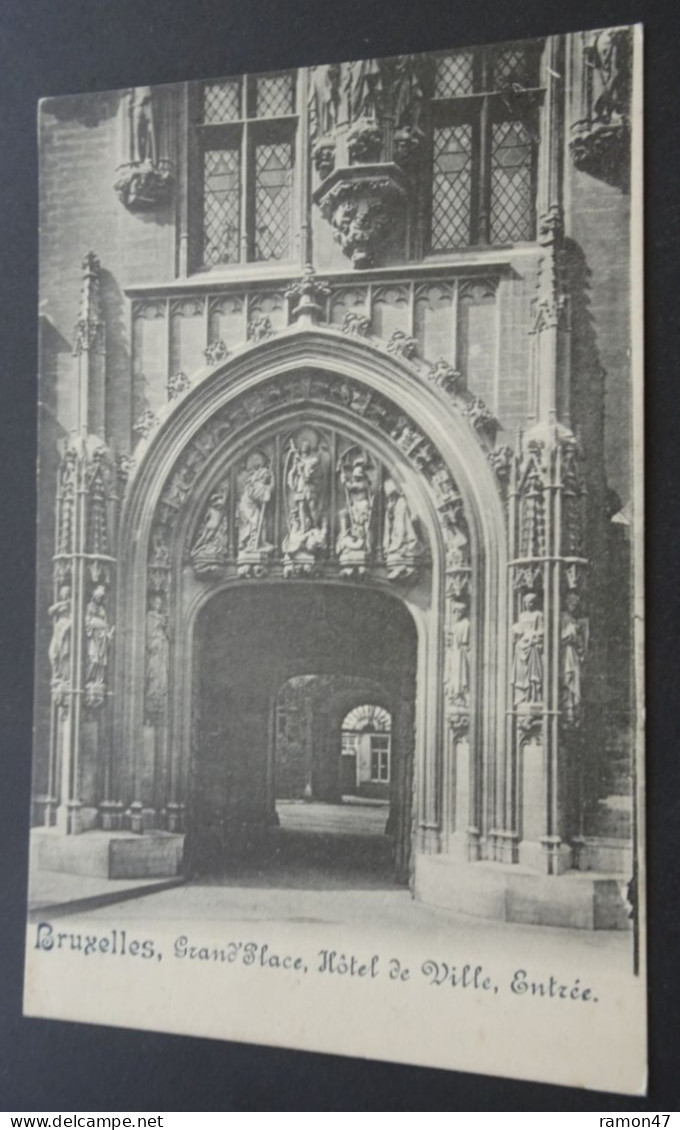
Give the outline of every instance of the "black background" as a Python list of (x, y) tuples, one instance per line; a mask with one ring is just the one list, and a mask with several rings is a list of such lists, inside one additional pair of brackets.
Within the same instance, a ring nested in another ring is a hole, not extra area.
[[(680, 945), (680, 756), (678, 694), (678, 502), (679, 354), (678, 245), (680, 230), (680, 4), (671, 0), (321, 0), (5, 0), (0, 11), (0, 439), (0, 853), (0, 1109), (37, 1111), (210, 1110), (232, 1111), (431, 1110), (677, 1110), (680, 1105)], [(202, 78), (217, 75), (536, 36), (632, 22), (645, 23), (646, 176), (646, 482), (647, 516), (650, 1093), (644, 1100), (471, 1075), (211, 1041), (21, 1018), (21, 995), (25, 913), (31, 741), (35, 535), (37, 232), (36, 101), (44, 96)]]

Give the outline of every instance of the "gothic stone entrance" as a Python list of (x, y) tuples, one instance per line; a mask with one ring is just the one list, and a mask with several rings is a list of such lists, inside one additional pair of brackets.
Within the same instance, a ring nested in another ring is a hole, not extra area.
[[(573, 610), (587, 564), (581, 554), (584, 498), (577, 445), (566, 429), (539, 424), (517, 456), (494, 444), (497, 423), (444, 362), (427, 367), (391, 347), (315, 324), (304, 314), (274, 338), (248, 343), (229, 358), (194, 375), (138, 444), (115, 534), (115, 556), (99, 542), (107, 523), (105, 486), (110, 455), (100, 446), (69, 449), (62, 469), (57, 578), (75, 576), (74, 638), (84, 621), (99, 662), (74, 665), (75, 683), (55, 668), (51, 780), (60, 784), (45, 818), (69, 834), (95, 828), (184, 834), (213, 819), (231, 829), (267, 827), (272, 795), (264, 727), (278, 683), (327, 659), (315, 621), (345, 619), (355, 627), (343, 635), (333, 658), (346, 673), (387, 664), (392, 695), (400, 679), (413, 678), (413, 643), (397, 657), (378, 639), (410, 617), (417, 642), (413, 739), (413, 833), (410, 841), (416, 896), (456, 909), (563, 924), (601, 925), (613, 919), (614, 881), (585, 876), (564, 886), (558, 877), (583, 859), (580, 657), (574, 639), (583, 629)], [(209, 651), (228, 646), (233, 618), (240, 618), (239, 636), (260, 639), (207, 668)], [(356, 620), (346, 611), (356, 591), (367, 604), (361, 616), (381, 629), (363, 634), (361, 657), (356, 651)], [(406, 787), (402, 782), (398, 863), (404, 873), (410, 840), (405, 828)], [(88, 576), (71, 546), (72, 528), (86, 534)], [(88, 494), (91, 514), (73, 527), (73, 498)], [(243, 688), (240, 703), (227, 713), (229, 679)], [(282, 617), (293, 624), (263, 638), (266, 622)], [(266, 664), (264, 687), (243, 672)], [(304, 604), (315, 591), (324, 608), (309, 614)], [(73, 492), (73, 474), (90, 486)]]
[(120, 757), (111, 756), (111, 782), (115, 790), (133, 795), (139, 830), (160, 827), (194, 837), (203, 824), (232, 842), (242, 829), (266, 828), (273, 810), (270, 728), (275, 694), (291, 675), (334, 673), (380, 683), (390, 696), (401, 759), (391, 802), (398, 874), (406, 876), (410, 851), (466, 862), (481, 859), (490, 828), (495, 828), (493, 772), (505, 725), (505, 527), (501, 498), (477, 430), (453, 407), (447, 393), (415, 383), (405, 363), (365, 341), (298, 324), (286, 334), (260, 344), (200, 377), (140, 448), (121, 523), (120, 640), (117, 660)]
[[(212, 597), (198, 615), (195, 632), (195, 725), (187, 804), (187, 870), (227, 867), (233, 861), (266, 859), (268, 833), (275, 823), (274, 715), (277, 693), (286, 680), (300, 674), (352, 677), (360, 685), (378, 685), (394, 719), (389, 827), (394, 845), (395, 876), (402, 882), (408, 879), (411, 839), (411, 811), (417, 642), (415, 625), (403, 602), (376, 587), (308, 580), (231, 586)], [(338, 793), (329, 777), (333, 763), (320, 758), (314, 792), (329, 797)], [(321, 748), (334, 737), (321, 731), (341, 718), (315, 717), (316, 741)]]

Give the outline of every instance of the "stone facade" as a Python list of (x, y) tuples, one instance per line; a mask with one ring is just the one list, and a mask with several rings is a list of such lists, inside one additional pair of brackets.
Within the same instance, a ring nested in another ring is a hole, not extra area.
[[(276, 793), (272, 733), (276, 696), (288, 678), (312, 674), (339, 680), (338, 710), (373, 700), (392, 712), (395, 766), (390, 785), (396, 871), (423, 897), (464, 909), (475, 867), (495, 889), (536, 876), (537, 921), (560, 921), (560, 877), (580, 871), (579, 908), (600, 897), (589, 869), (630, 880), (631, 581), (628, 539), (632, 480), (628, 185), (632, 35), (627, 29), (490, 49), (378, 60), (207, 83), (48, 100), (41, 107), (41, 504), (34, 822), (85, 840), (91, 829), (218, 837), (223, 853), (266, 836)], [(606, 914), (573, 912), (582, 925), (613, 920), (609, 886)]]

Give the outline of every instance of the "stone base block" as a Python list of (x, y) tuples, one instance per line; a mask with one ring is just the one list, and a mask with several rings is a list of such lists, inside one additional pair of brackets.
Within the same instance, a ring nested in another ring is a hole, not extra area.
[(159, 832), (137, 835), (121, 832), (90, 831), (80, 835), (64, 836), (54, 829), (39, 829), (32, 832), (32, 848), (35, 852), (38, 869), (88, 876), (94, 876), (112, 879), (143, 879), (173, 877), (180, 874), (184, 836)]
[(625, 840), (594, 837), (585, 837), (579, 847), (577, 855), (577, 866), (580, 871), (612, 872), (627, 876), (632, 875), (633, 865), (633, 852), (631, 843)]
[(501, 921), (538, 925), (588, 929), (627, 929), (631, 927), (625, 895), (626, 876), (591, 872), (570, 871), (558, 876), (541, 875), (519, 865), (505, 865), (485, 861), (465, 865), (445, 855), (426, 855), (418, 854), (415, 863), (415, 895), (418, 900), (458, 912)]

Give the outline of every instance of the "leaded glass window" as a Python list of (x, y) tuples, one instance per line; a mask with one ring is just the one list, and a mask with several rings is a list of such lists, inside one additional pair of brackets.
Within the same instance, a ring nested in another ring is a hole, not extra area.
[(518, 121), (501, 121), (492, 125), (491, 166), (490, 238), (492, 243), (502, 243), (532, 239), (533, 235), (533, 215), (532, 182), (533, 150), (532, 141), (525, 127)]
[(219, 82), (206, 83), (204, 87), (203, 108), (203, 121), (208, 124), (237, 121), (241, 116), (241, 79), (232, 79)]
[(191, 207), (191, 262), (194, 269), (211, 268), (247, 261), (286, 261), (293, 254), (295, 137), (297, 125), (295, 115), (296, 75), (289, 73), (239, 77), (205, 83), (193, 89), (192, 113), (196, 122), (194, 140), (195, 167), (201, 171), (194, 184), (195, 207)]
[(435, 98), (450, 98), (473, 93), (473, 55), (471, 51), (465, 51), (439, 56), (436, 61), (435, 88)]
[(483, 243), (504, 244), (532, 240), (535, 235), (535, 195), (539, 113), (543, 95), (540, 83), (540, 47), (532, 43), (508, 43), (492, 49), (470, 49), (438, 55), (436, 60), (432, 94), (432, 191), (430, 217), (430, 250), (440, 252)]
[(212, 266), (222, 263), (238, 262), (240, 245), (240, 153), (237, 148), (217, 150), (208, 150), (204, 155), (203, 229), (204, 233), (203, 259), (205, 265)]
[(263, 143), (256, 146), (255, 157), (255, 260), (287, 259), (290, 254), (293, 155), (292, 144), (283, 142), (277, 144)]
[(256, 96), (255, 117), (278, 117), (290, 115), (294, 112), (294, 83), (292, 74), (266, 75), (256, 77)]
[(432, 247), (436, 250), (470, 242), (470, 225), (472, 166), (472, 130), (469, 123), (436, 128), (434, 134), (434, 163), (432, 217)]

